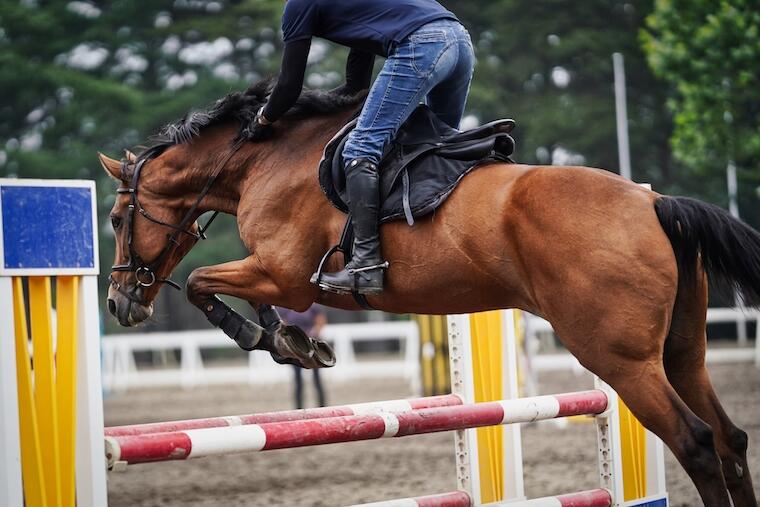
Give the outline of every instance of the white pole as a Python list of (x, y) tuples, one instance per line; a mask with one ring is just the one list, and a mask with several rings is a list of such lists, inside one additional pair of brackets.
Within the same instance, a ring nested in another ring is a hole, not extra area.
[(628, 130), (628, 122), (626, 100), (626, 86), (623, 54), (619, 53), (613, 53), (613, 62), (615, 86), (616, 113), (620, 174), (627, 179), (632, 179)]
[[(727, 164), (726, 174), (727, 172), (727, 186), (729, 201), (729, 211), (735, 218), (740, 218), (738, 202), (738, 187), (737, 168), (732, 159)], [(738, 346), (743, 347), (747, 345), (748, 339), (746, 328), (746, 320), (743, 316), (737, 320), (737, 338)], [(744, 316), (744, 308), (743, 303), (737, 292), (734, 297), (735, 305), (741, 309)]]
[(101, 372), (100, 335), (97, 276), (87, 275), (81, 277), (79, 308), (79, 325), (77, 369), (76, 474), (76, 485), (77, 505), (81, 507), (98, 507), (107, 505), (106, 469), (104, 463), (105, 450), (104, 437), (104, 425)]
[[(466, 403), (473, 403), (475, 396), (474, 392), (470, 322), (469, 314), (462, 315), (451, 315), (447, 316), (451, 385), (451, 393), (459, 395)], [(457, 473), (457, 490), (467, 491), (476, 506), (481, 504), (477, 433), (475, 429), (459, 430), (455, 432), (455, 450)]]
[[(503, 452), (504, 459), (503, 472), (504, 487), (503, 500), (522, 500), (526, 498), (524, 488), (524, 478), (521, 433), (521, 428), (519, 424), (505, 426), (503, 430)], [(517, 343), (515, 314), (517, 310), (502, 310), (502, 317), (503, 355), (502, 359), (503, 377), (503, 387), (502, 394), (504, 399), (519, 399), (518, 358), (516, 342)]]
[(20, 445), (15, 344), (15, 330), (13, 312), (12, 281), (11, 277), (0, 276), (0, 307), (5, 313), (4, 318), (0, 319), (0, 413), (0, 448), (2, 452), (0, 459), (0, 505), (11, 507), (20, 507), (24, 504), (23, 499)]
[(727, 168), (727, 183), (729, 199), (729, 210), (732, 215), (737, 218), (740, 218), (738, 203), (738, 190), (737, 169), (735, 164), (733, 161), (729, 161)]

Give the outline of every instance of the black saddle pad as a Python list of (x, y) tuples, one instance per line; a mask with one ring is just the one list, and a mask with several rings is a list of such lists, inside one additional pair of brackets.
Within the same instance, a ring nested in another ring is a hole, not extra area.
[[(380, 215), (380, 223), (405, 218), (411, 226), (415, 219), (429, 214), (442, 204), (465, 175), (483, 161), (498, 161), (512, 162), (510, 158), (514, 150), (514, 141), (509, 134), (515, 126), (514, 120), (499, 120), (466, 132), (459, 132), (443, 122), (425, 105), (418, 107), (402, 127), (384, 155), (379, 168), (382, 205)], [(319, 181), (324, 192), (333, 205), (343, 212), (348, 212), (344, 163), (341, 154), (349, 133), (353, 130), (356, 124), (355, 119), (343, 128), (326, 146), (319, 168)]]

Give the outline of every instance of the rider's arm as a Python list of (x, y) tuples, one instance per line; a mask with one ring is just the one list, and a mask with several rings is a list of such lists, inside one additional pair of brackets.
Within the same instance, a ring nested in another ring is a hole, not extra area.
[(336, 93), (347, 95), (353, 95), (370, 87), (375, 58), (374, 54), (365, 52), (357, 49), (351, 49), (348, 58), (346, 66), (346, 83), (333, 91)]
[(281, 70), (278, 80), (263, 111), (264, 118), (269, 122), (274, 122), (287, 112), (296, 102), (302, 89), (311, 42), (311, 38), (292, 41), (286, 44), (284, 49)]

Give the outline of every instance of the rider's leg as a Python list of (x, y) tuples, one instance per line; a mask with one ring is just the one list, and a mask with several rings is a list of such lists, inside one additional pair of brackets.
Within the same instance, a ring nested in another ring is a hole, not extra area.
[(396, 134), (400, 126), (434, 87), (450, 77), (458, 61), (457, 22), (445, 21), (425, 25), (399, 44), (389, 57), (370, 92), (355, 129), (350, 135), (343, 152), (350, 208), (354, 233), (354, 256), (344, 269), (336, 273), (324, 273), (319, 284), (323, 289), (341, 292), (355, 291), (364, 294), (380, 293), (383, 287), (383, 264), (380, 249), (378, 227), (378, 213), (380, 205), (378, 165), (385, 148)]
[(475, 58), (470, 37), (466, 30), (462, 27), (460, 36), (458, 40), (459, 50), (459, 57), (456, 65), (449, 78), (444, 80), (432, 89), (427, 96), (427, 104), (434, 113), (443, 121), (453, 128), (458, 129), (463, 116), (474, 70)]

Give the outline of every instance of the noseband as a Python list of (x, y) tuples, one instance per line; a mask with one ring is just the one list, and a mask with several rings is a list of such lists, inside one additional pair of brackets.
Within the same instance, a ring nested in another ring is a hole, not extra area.
[[(124, 264), (117, 264), (112, 266), (112, 272), (134, 272), (137, 287), (150, 287), (157, 283), (164, 283), (180, 291), (180, 285), (170, 279), (161, 277), (157, 275), (166, 260), (180, 245), (179, 238), (184, 234), (197, 240), (206, 239), (205, 233), (219, 213), (215, 211), (206, 224), (198, 229), (197, 233), (189, 229), (199, 206), (228, 162), (243, 144), (243, 140), (238, 138), (213, 172), (204, 187), (189, 210), (185, 214), (179, 224), (172, 224), (159, 220), (146, 211), (138, 199), (138, 183), (143, 166), (148, 161), (149, 156), (137, 161), (128, 188), (118, 189), (117, 194), (127, 194), (131, 197), (125, 224), (127, 228), (127, 244), (129, 253), (128, 262)], [(173, 230), (172, 234), (167, 234), (167, 243), (159, 255), (151, 262), (145, 262), (136, 251), (133, 244), (134, 234), (134, 223), (135, 213), (138, 213), (151, 222)], [(115, 289), (130, 300), (142, 305), (147, 304), (144, 300), (115, 280), (112, 273), (108, 280)], [(121, 162), (121, 171), (123, 175), (130, 164), (126, 159)]]

